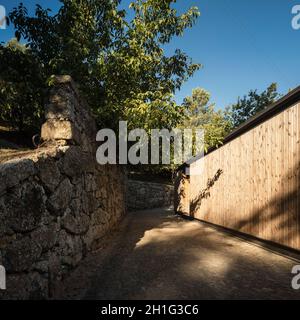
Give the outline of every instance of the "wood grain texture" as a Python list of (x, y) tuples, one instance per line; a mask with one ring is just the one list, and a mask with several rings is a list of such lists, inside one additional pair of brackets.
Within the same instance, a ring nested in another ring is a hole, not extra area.
[[(300, 205), (300, 104), (298, 103), (276, 115), (197, 161), (195, 167), (201, 165), (205, 167), (202, 175), (193, 175), (193, 169), (191, 169), (191, 176), (186, 184), (188, 199), (183, 199), (183, 206), (187, 214), (199, 219), (256, 236), (263, 239), (273, 241), (292, 248), (300, 249), (300, 219), (299, 215)], [(189, 210), (186, 208), (189, 202)], [(223, 172), (218, 176), (219, 171)]]

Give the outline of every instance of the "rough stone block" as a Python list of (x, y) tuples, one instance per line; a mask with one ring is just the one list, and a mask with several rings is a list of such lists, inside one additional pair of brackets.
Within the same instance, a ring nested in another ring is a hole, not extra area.
[(68, 234), (65, 230), (61, 230), (59, 234), (59, 246), (56, 250), (56, 252), (60, 258), (62, 263), (70, 266), (71, 267), (75, 267), (82, 258), (83, 256), (83, 248), (81, 239), (79, 236), (75, 236)]
[(34, 241), (28, 237), (23, 238), (14, 242), (9, 246), (3, 250), (3, 262), (4, 266), (8, 272), (15, 272), (30, 271), (34, 263), (37, 262), (41, 255), (42, 251), (42, 247)]
[(54, 192), (56, 188), (59, 184), (61, 180), (61, 175), (55, 160), (44, 157), (37, 162), (38, 175), (41, 180), (43, 184), (49, 191)]
[(83, 213), (78, 213), (74, 215), (72, 215), (71, 210), (67, 209), (66, 213), (62, 219), (62, 224), (65, 229), (70, 233), (76, 235), (80, 235), (84, 234), (88, 231), (89, 227), (90, 220), (88, 216)]
[(62, 215), (71, 201), (72, 195), (73, 187), (69, 180), (70, 179), (65, 178), (61, 183), (57, 189), (54, 193), (48, 200), (48, 206), (51, 212), (56, 214), (57, 215)]
[(36, 243), (40, 244), (41, 247), (43, 252), (46, 252), (53, 248), (56, 244), (58, 239), (59, 225), (56, 223), (51, 223), (51, 224), (47, 226), (43, 226), (40, 228), (31, 233), (31, 239)]
[(80, 144), (80, 134), (78, 130), (74, 125), (72, 122), (64, 120), (63, 121), (55, 120), (48, 120), (42, 127), (41, 133), (41, 137), (43, 141), (62, 140), (68, 140), (73, 141), (78, 144)]
[(55, 91), (54, 91), (50, 98), (50, 103), (46, 108), (46, 119), (49, 120), (49, 119), (66, 120), (75, 121), (75, 110), (74, 106), (75, 104), (75, 100), (73, 96), (69, 94), (67, 96), (66, 91), (61, 88)]
[(82, 174), (84, 172), (93, 172), (94, 174), (95, 168), (95, 159), (90, 155), (86, 153), (82, 152), (81, 148), (77, 146), (74, 146), (69, 148), (66, 152), (64, 156), (60, 161), (61, 170), (68, 176), (73, 178), (78, 176)]
[(37, 272), (34, 272), (29, 274), (23, 273), (19, 274), (7, 275), (7, 290), (0, 291), (0, 299), (8, 299), (16, 300), (23, 299), (30, 300), (28, 299), (37, 300), (42, 300), (48, 298), (48, 282), (46, 278), (41, 275)]
[(28, 232), (33, 230), (38, 227), (41, 222), (42, 217), (45, 211), (45, 194), (43, 188), (35, 182), (29, 181), (17, 187), (16, 187), (8, 194), (4, 195), (4, 202), (6, 206), (6, 210), (9, 214), (7, 216), (8, 221), (8, 226), (12, 229), (17, 232)]
[(22, 181), (35, 174), (36, 170), (35, 169), (34, 162), (30, 159), (19, 159), (21, 160), (17, 160), (5, 163), (0, 165), (0, 195), (5, 193), (7, 189), (11, 188), (17, 185)]

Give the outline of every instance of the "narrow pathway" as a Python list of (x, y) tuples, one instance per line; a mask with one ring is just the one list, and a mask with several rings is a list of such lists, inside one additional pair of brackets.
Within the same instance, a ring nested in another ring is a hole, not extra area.
[(188, 221), (174, 215), (171, 211), (161, 209), (128, 214), (118, 230), (105, 240), (101, 249), (86, 259), (68, 280), (63, 298), (92, 299), (263, 299), (300, 299), (300, 291), (293, 290), (291, 286), (292, 275), (291, 270), (293, 266), (300, 263), (287, 257), (276, 254), (258, 246), (212, 228), (197, 221)]

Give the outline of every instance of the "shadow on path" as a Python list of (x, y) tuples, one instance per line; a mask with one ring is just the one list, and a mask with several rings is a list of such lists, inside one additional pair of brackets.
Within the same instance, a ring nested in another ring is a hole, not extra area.
[(227, 299), (300, 299), (300, 291), (296, 291), (291, 288), (292, 275), (291, 270), (296, 262), (288, 258), (275, 254), (197, 221), (188, 221), (176, 216), (170, 210), (158, 209), (160, 210), (144, 211), (129, 214), (115, 233), (103, 243), (103, 248), (89, 258), (73, 273), (68, 282), (73, 284), (73, 289), (67, 288), (64, 298), (91, 299)]

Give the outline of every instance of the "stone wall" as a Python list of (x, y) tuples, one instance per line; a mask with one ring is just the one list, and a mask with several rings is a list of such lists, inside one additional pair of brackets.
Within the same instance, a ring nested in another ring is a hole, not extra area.
[(0, 164), (0, 264), (6, 268), (7, 276), (7, 291), (0, 291), (0, 298), (5, 299), (53, 298), (59, 293), (61, 280), (82, 260), (88, 251), (96, 249), (107, 232), (117, 224), (125, 213), (125, 175), (119, 166), (100, 166), (95, 162), (96, 147), (95, 143), (96, 127), (95, 122), (87, 107), (78, 94), (75, 86), (69, 77), (57, 77), (54, 86), (51, 91), (49, 103), (46, 109), (46, 122), (43, 126), (41, 135), (43, 146), (29, 154), (17, 156), (9, 161)]
[(174, 188), (172, 185), (142, 181), (132, 180), (128, 180), (127, 185), (127, 206), (130, 211), (147, 209), (167, 207), (173, 205), (174, 192)]

